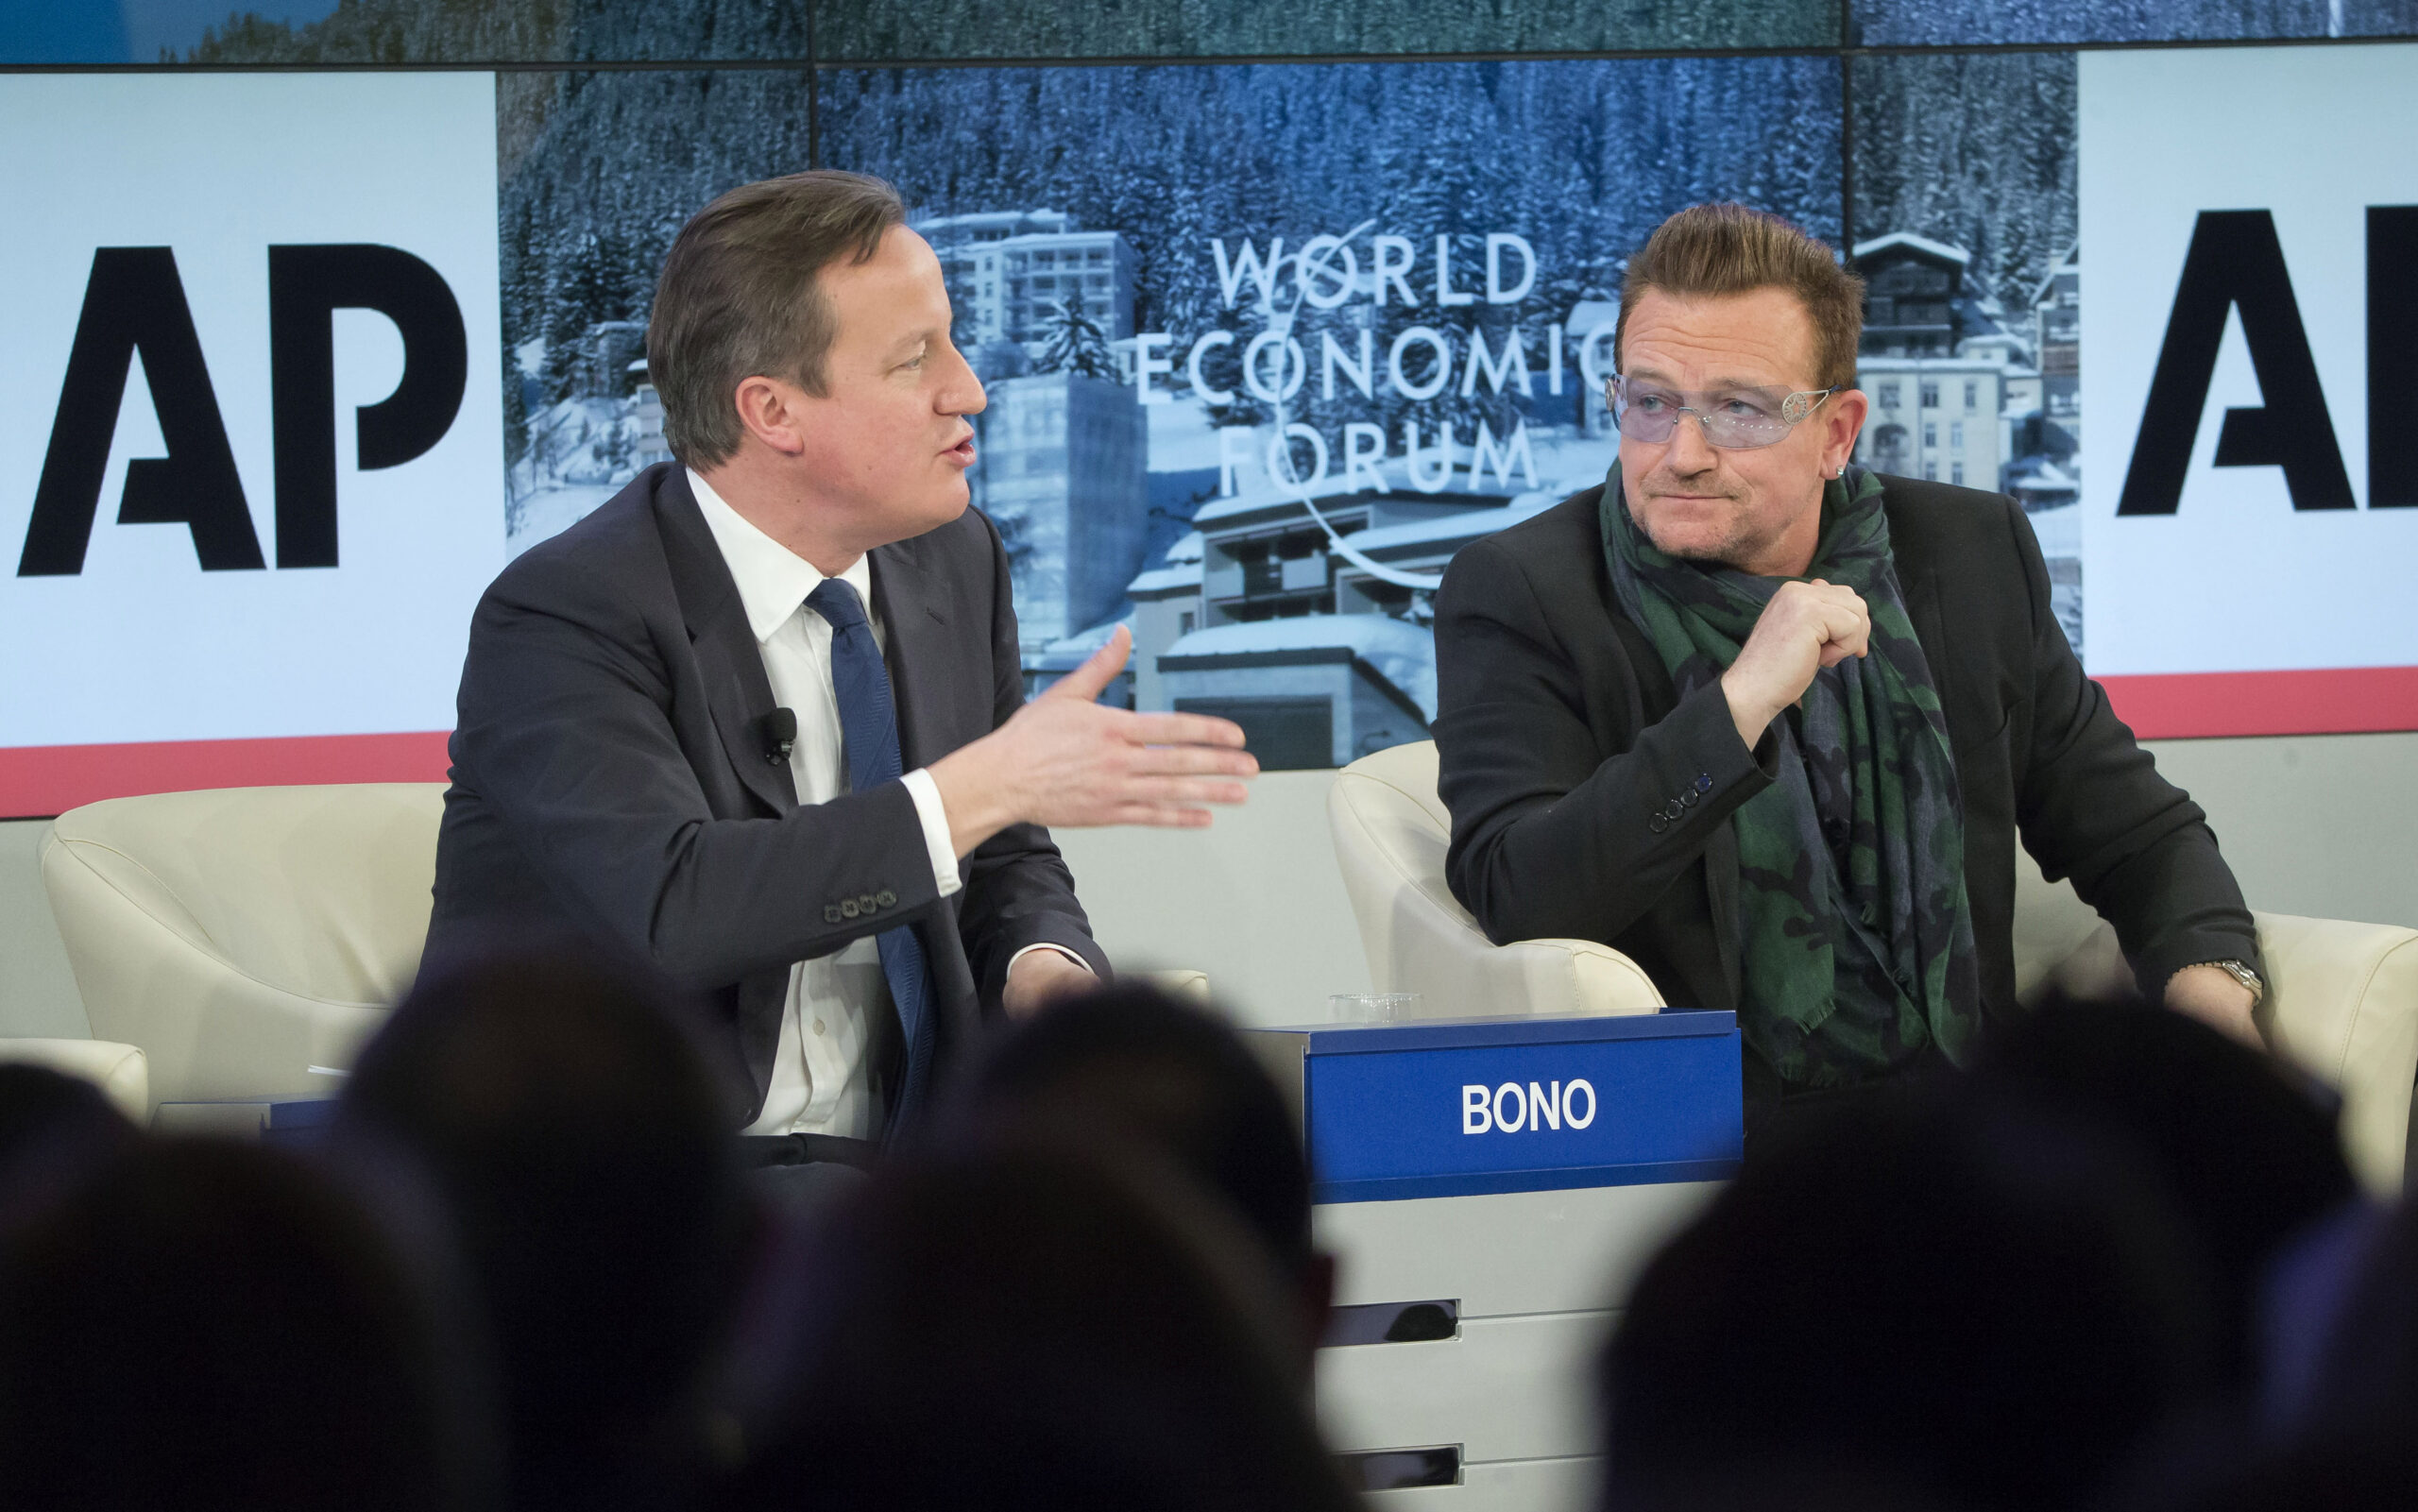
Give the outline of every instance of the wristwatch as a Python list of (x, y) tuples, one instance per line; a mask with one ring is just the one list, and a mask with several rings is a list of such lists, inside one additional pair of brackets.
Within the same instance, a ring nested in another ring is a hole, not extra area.
[(2210, 966), (2224, 972), (2236, 979), (2250, 993), (2254, 1010), (2264, 998), (2264, 985), (2260, 976), (2240, 960), (2220, 960), (2192, 964)]

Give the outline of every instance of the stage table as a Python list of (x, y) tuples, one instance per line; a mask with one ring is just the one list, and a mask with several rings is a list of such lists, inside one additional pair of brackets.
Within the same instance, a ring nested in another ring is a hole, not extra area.
[(1744, 1147), (1739, 1034), (1730, 1012), (1672, 1011), (1642, 1015), (1342, 1024), (1249, 1031), (1252, 1045), (1295, 1103), (1311, 1160), (1316, 1240), (1338, 1259), (1337, 1309), (1317, 1364), (1317, 1408), (1332, 1447), (1348, 1456), (1379, 1504), (1549, 1512), (1592, 1507), (1600, 1475), (1592, 1382), (1594, 1358), (1639, 1269), (1735, 1168)]

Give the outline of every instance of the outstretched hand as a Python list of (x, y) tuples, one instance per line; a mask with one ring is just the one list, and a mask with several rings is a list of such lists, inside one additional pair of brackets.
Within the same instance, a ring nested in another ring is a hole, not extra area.
[(1186, 713), (1141, 713), (1104, 706), (1096, 700), (1123, 669), (1131, 654), (1132, 634), (1120, 625), (1103, 647), (1022, 708), (996, 731), (932, 764), (928, 769), (948, 813), (956, 851), (962, 857), (997, 831), (1018, 823), (1074, 827), (1119, 824), (1200, 828), (1211, 823), (1209, 805), (1243, 803), (1249, 790), (1241, 780), (1258, 773), (1240, 726), (1223, 719)]

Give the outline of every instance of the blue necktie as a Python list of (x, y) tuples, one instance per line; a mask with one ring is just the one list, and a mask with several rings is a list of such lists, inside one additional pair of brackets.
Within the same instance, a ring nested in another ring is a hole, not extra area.
[[(832, 630), (831, 669), (852, 791), (864, 792), (902, 776), (902, 762), (891, 684), (863, 607), (855, 588), (839, 578), (827, 578), (809, 595), (806, 605), (823, 618)], [(934, 1052), (934, 1023), (929, 1010), (926, 954), (911, 926), (901, 926), (877, 935), (879, 955), (907, 1045), (907, 1066), (890, 1113), (890, 1128), (900, 1129), (905, 1113), (923, 1099)]]

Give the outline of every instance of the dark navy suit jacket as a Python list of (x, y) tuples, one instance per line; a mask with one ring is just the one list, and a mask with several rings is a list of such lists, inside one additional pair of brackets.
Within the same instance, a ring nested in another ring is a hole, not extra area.
[[(750, 1122), (768, 1089), (792, 965), (904, 923), (914, 926), (927, 951), (941, 1070), (996, 1005), (1011, 956), (1030, 943), (1064, 945), (1109, 976), (1062, 858), (1041, 826), (1005, 829), (959, 862), (962, 890), (941, 898), (914, 803), (898, 781), (801, 807), (785, 760), (770, 760), (764, 722), (775, 704), (741, 598), (678, 463), (652, 467), (593, 515), (515, 560), (485, 591), (475, 613), (459, 695), (426, 960), (436, 961), (502, 926), (536, 922), (617, 942), (709, 1002), (724, 1028), (725, 1064), (751, 1092)], [(971, 509), (951, 524), (871, 552), (875, 608), (883, 622), (905, 768), (920, 768), (997, 727), (1024, 702), (1007, 556), (990, 521)]]

